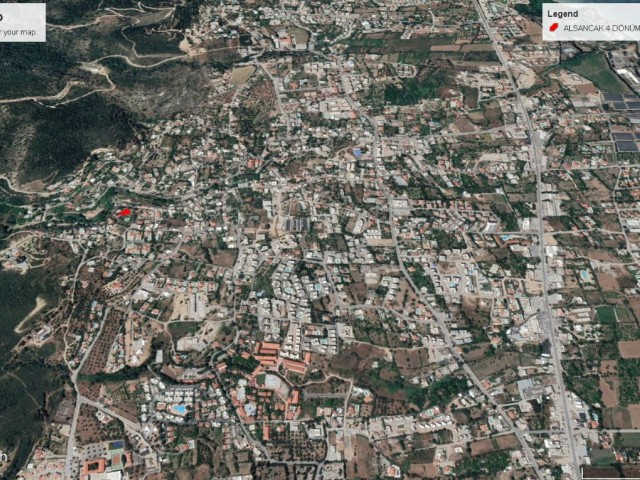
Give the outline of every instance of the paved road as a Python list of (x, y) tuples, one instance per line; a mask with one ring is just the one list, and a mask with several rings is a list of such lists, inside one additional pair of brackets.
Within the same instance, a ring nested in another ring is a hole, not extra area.
[[(80, 409), (83, 402), (84, 397), (81, 396), (77, 385), (77, 377), (83, 366), (90, 354), (102, 331), (104, 325), (109, 315), (111, 307), (107, 307), (103, 315), (100, 327), (92, 343), (81, 360), (79, 366), (74, 370), (71, 373), (70, 379), (77, 393), (77, 398), (71, 425), (67, 447), (65, 465), (65, 478), (71, 478), (71, 471), (73, 463), (73, 459), (75, 448), (75, 436)], [(64, 355), (66, 360), (66, 349)], [(78, 271), (81, 270), (79, 266)], [(74, 287), (75, 285), (75, 278), (74, 280)]]
[(579, 474), (580, 462), (578, 458), (572, 428), (572, 422), (569, 410), (566, 391), (562, 375), (561, 357), (557, 339), (554, 333), (559, 325), (559, 321), (553, 317), (549, 302), (548, 287), (548, 276), (546, 257), (545, 253), (542, 192), (542, 160), (539, 155), (540, 148), (536, 131), (527, 110), (524, 100), (510, 71), (508, 62), (505, 58), (498, 42), (478, 0), (473, 0), (480, 19), (493, 45), (497, 55), (506, 73), (512, 88), (515, 92), (521, 115), (525, 122), (531, 142), (530, 157), (535, 168), (537, 187), (537, 211), (539, 227), (539, 237), (544, 309), (540, 315), (541, 323), (548, 322), (549, 339), (551, 344), (552, 356), (555, 369), (556, 382), (558, 386), (558, 393), (561, 399), (562, 414), (566, 433), (573, 472), (573, 476), (577, 478)]
[[(394, 222), (393, 197), (388, 191), (382, 178), (378, 178), (378, 183), (381, 191), (385, 193), (388, 201), (389, 215), (389, 225), (392, 238), (395, 246), (399, 266), (406, 279), (437, 321), (443, 336), (452, 354), (464, 368), (472, 382), (484, 393), (488, 400), (496, 409), (506, 424), (517, 437), (528, 461), (534, 470), (539, 479), (543, 477), (532, 450), (523, 437), (523, 433), (517, 429), (502, 407), (489, 394), (472, 370), (465, 364), (464, 360), (457, 351), (451, 337), (443, 315), (431, 307), (429, 301), (420, 294), (420, 290), (414, 283), (404, 265)], [(377, 157), (379, 150), (380, 139), (376, 121), (366, 114), (360, 106), (348, 95), (346, 97), (351, 107), (370, 123), (374, 136), (372, 148), (372, 154), (377, 172), (379, 168)], [(343, 88), (346, 81), (342, 67), (342, 62), (338, 61)]]

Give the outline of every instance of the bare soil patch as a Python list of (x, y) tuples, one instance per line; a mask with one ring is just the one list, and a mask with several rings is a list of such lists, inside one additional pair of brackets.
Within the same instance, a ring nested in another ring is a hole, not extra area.
[(231, 75), (230, 82), (236, 85), (244, 85), (252, 74), (256, 71), (254, 66), (245, 66), (241, 67), (234, 68)]
[(352, 444), (354, 447), (354, 453), (353, 460), (347, 463), (346, 470), (346, 474), (348, 479), (365, 478), (375, 478), (377, 474), (377, 470), (373, 460), (375, 457), (375, 451), (365, 436), (357, 435), (352, 438)]
[(496, 437), (496, 441), (500, 449), (508, 449), (515, 448), (520, 446), (520, 442), (514, 434), (509, 435), (505, 435)]
[(640, 358), (640, 340), (634, 340), (632, 341), (619, 341), (618, 346), (620, 353), (623, 358)]
[(615, 360), (603, 360), (602, 362), (601, 360), (600, 370), (601, 374), (606, 375), (613, 375), (617, 374), (617, 361)]
[(628, 410), (632, 428), (640, 428), (640, 404), (632, 404), (634, 405), (629, 405)]
[(618, 405), (618, 401), (617, 394), (619, 382), (617, 377), (613, 376), (609, 376), (605, 377), (601, 377), (600, 380), (599, 387), (602, 393), (602, 401), (606, 407), (615, 407)]
[(431, 51), (438, 52), (456, 52), (460, 50), (460, 45), (434, 45), (432, 46), (431, 47)]
[(211, 260), (212, 264), (223, 267), (230, 268), (234, 266), (237, 256), (239, 250), (233, 249), (229, 249), (225, 250), (220, 250), (217, 254), (213, 255)]
[(473, 456), (482, 455), (494, 451), (493, 439), (486, 439), (484, 440), (476, 441), (471, 444), (471, 455)]
[(400, 349), (394, 350), (394, 355), (396, 363), (404, 375), (408, 375), (422, 371), (429, 363), (428, 349), (424, 348), (418, 348), (416, 349)]
[(410, 473), (414, 475), (418, 475), (419, 478), (437, 478), (439, 475), (438, 467), (433, 464), (412, 464), (409, 470)]
[(488, 357), (470, 364), (470, 367), (479, 378), (483, 379), (495, 374), (505, 369), (510, 367), (514, 368), (518, 366), (520, 357), (518, 353), (512, 352), (504, 352), (492, 357)]
[(600, 272), (596, 272), (597, 281), (603, 291), (616, 291), (620, 290), (620, 286), (616, 278), (612, 275)]

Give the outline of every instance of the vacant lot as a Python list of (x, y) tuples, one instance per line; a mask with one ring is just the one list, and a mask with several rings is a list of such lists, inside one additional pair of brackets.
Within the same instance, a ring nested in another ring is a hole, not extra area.
[(627, 408), (621, 407), (613, 407), (615, 408), (606, 409), (604, 410), (603, 423), (604, 428), (613, 428), (628, 429), (633, 428), (631, 423), (631, 419), (630, 414)]
[(623, 358), (640, 358), (640, 340), (635, 340), (633, 341), (619, 341), (618, 346), (620, 353)]
[(615, 461), (615, 457), (613, 451), (609, 449), (593, 449), (590, 454), (591, 459), (591, 463), (596, 466), (606, 466), (610, 465)]
[(509, 435), (505, 435), (497, 437), (495, 439), (500, 450), (501, 449), (509, 449), (519, 447), (520, 443), (517, 438), (513, 433)]
[(520, 354), (516, 352), (503, 352), (492, 357), (487, 357), (478, 361), (470, 363), (470, 367), (479, 378), (483, 379), (495, 374), (507, 368), (515, 368), (522, 363), (521, 361)]
[(620, 287), (615, 277), (609, 274), (604, 273), (600, 272), (596, 272), (597, 281), (599, 285), (603, 291), (619, 291)]
[(484, 440), (476, 441), (471, 444), (471, 455), (473, 456), (482, 455), (494, 451), (494, 445), (492, 439), (486, 439)]
[(411, 374), (411, 372), (418, 372), (420, 371), (429, 364), (428, 348), (418, 348), (416, 349), (398, 349), (394, 351), (394, 355), (395, 361), (398, 366), (403, 372), (403, 374)]
[(640, 404), (632, 404), (634, 405), (629, 405), (628, 410), (631, 423), (633, 429), (634, 428), (635, 429), (640, 428)]
[(636, 448), (640, 448), (640, 432), (636, 433), (627, 433), (621, 434), (621, 441), (623, 446), (626, 447)]
[(233, 69), (231, 77), (230, 82), (236, 85), (244, 85), (252, 74), (256, 71), (254, 66), (244, 66), (242, 67), (238, 67)]
[(375, 451), (366, 437), (358, 435), (352, 437), (351, 444), (354, 446), (353, 459), (346, 464), (346, 475), (348, 479), (363, 478), (375, 478), (377, 474), (377, 469), (374, 463), (375, 457)]
[(233, 267), (235, 263), (237, 257), (238, 251), (237, 249), (226, 249), (224, 250), (219, 250), (214, 256), (212, 254), (211, 263), (215, 265), (224, 267), (229, 268)]
[(301, 28), (297, 27), (293, 27), (288, 29), (289, 34), (294, 36), (296, 41), (296, 44), (300, 44), (307, 43), (309, 39), (309, 35), (307, 31)]
[(103, 372), (106, 364), (113, 344), (120, 329), (124, 322), (124, 313), (116, 310), (111, 310), (109, 317), (104, 320), (104, 325), (99, 337), (95, 342), (88, 357), (85, 362), (82, 369), (81, 374), (86, 375), (93, 375)]
[(602, 393), (602, 401), (606, 407), (614, 407), (618, 405), (618, 398), (617, 394), (618, 386), (618, 378), (615, 376), (609, 376), (605, 377), (600, 377), (600, 381), (599, 386)]
[(504, 435), (491, 439), (487, 439), (476, 441), (471, 443), (471, 455), (474, 456), (483, 455), (498, 450), (510, 449), (518, 447), (520, 444), (517, 438), (513, 433), (509, 435)]
[(595, 86), (604, 92), (609, 92), (618, 93), (629, 92), (628, 88), (617, 76), (610, 68), (608, 63), (603, 53), (597, 53), (577, 57), (568, 61), (561, 63), (560, 66), (578, 74), (593, 82)]

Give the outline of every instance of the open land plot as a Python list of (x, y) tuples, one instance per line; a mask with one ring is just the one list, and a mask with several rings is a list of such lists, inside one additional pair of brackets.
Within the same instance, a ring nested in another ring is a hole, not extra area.
[(305, 30), (301, 28), (297, 27), (293, 27), (288, 29), (289, 34), (294, 36), (297, 44), (300, 44), (307, 43), (309, 39), (309, 33)]
[(640, 448), (640, 432), (635, 433), (625, 433), (621, 434), (621, 442), (624, 447)]
[(600, 377), (599, 387), (602, 393), (602, 401), (606, 407), (616, 407), (618, 404), (618, 398), (617, 394), (619, 382), (617, 376), (609, 376), (605, 377)]
[(609, 274), (600, 272), (596, 272), (597, 281), (601, 289), (605, 291), (617, 291), (621, 288), (615, 277)]
[(374, 478), (377, 473), (377, 469), (373, 461), (375, 457), (375, 451), (367, 438), (363, 436), (357, 435), (350, 441), (354, 447), (353, 459), (346, 464), (346, 475), (348, 479), (363, 478)]
[(517, 368), (521, 360), (521, 355), (516, 352), (503, 352), (492, 357), (487, 357), (477, 361), (470, 363), (470, 367), (479, 378), (486, 378), (499, 372), (507, 368)]
[(238, 67), (233, 69), (230, 80), (232, 84), (239, 85), (244, 85), (250, 77), (255, 71), (255, 66), (244, 66), (242, 67)]
[(500, 450), (501, 449), (508, 449), (515, 448), (520, 446), (520, 442), (514, 434), (510, 434), (508, 435), (504, 435), (496, 437), (495, 439)]
[(634, 405), (629, 405), (628, 410), (631, 423), (633, 429), (634, 428), (635, 429), (640, 428), (640, 404), (632, 404)]
[(615, 460), (615, 455), (611, 449), (593, 449), (590, 453), (591, 463), (596, 466), (606, 466), (612, 464)]
[(394, 355), (395, 361), (398, 366), (404, 373), (420, 371), (429, 364), (428, 348), (419, 348), (417, 349), (398, 349), (394, 351)]
[(582, 472), (583, 478), (600, 478), (605, 479), (609, 478), (613, 479), (620, 478), (618, 470), (613, 467), (585, 467)]
[(579, 56), (560, 64), (560, 66), (580, 75), (594, 83), (596, 87), (605, 92), (620, 93), (629, 92), (629, 88), (617, 76), (610, 68), (608, 63), (603, 53), (596, 53), (583, 56)]
[(618, 346), (620, 354), (623, 358), (640, 358), (640, 340), (633, 340), (631, 341), (619, 341)]
[(473, 456), (482, 455), (494, 451), (495, 449), (492, 439), (485, 439), (477, 441), (471, 443), (471, 455)]
[(603, 419), (603, 424), (605, 428), (613, 428), (626, 429), (633, 428), (631, 422), (631, 417), (629, 412), (627, 408), (621, 407), (613, 407), (615, 408), (606, 409), (604, 410)]

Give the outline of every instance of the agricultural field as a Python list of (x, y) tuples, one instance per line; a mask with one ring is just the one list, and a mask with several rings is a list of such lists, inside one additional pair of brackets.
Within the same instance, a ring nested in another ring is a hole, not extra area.
[(619, 93), (625, 93), (629, 92), (629, 88), (617, 76), (610, 68), (606, 59), (603, 53), (592, 53), (569, 60), (560, 64), (560, 66), (580, 75), (593, 82), (595, 86), (604, 92)]

